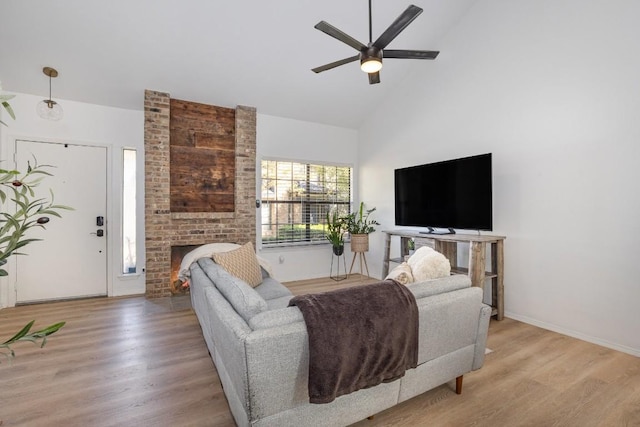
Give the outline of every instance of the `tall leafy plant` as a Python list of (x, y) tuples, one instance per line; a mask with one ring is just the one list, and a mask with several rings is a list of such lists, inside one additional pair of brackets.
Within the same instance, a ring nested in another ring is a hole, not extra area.
[[(0, 267), (5, 265), (11, 255), (23, 255), (19, 250), (28, 244), (43, 239), (29, 238), (25, 236), (32, 227), (44, 227), (50, 220), (49, 216), (61, 217), (59, 211), (72, 209), (67, 206), (54, 204), (54, 195), (50, 189), (50, 198), (36, 198), (34, 188), (38, 186), (46, 176), (53, 176), (46, 170), (52, 166), (36, 164), (32, 166), (28, 161), (27, 171), (23, 174), (17, 170), (0, 169), (0, 203), (5, 204), (8, 199), (16, 205), (16, 213), (0, 212)], [(0, 277), (8, 274), (6, 270), (0, 268)]]
[(374, 225), (380, 225), (377, 221), (368, 218), (376, 209), (375, 207), (367, 210), (364, 209), (364, 202), (360, 202), (359, 209), (357, 212), (353, 212), (346, 216), (345, 219), (347, 230), (351, 235), (358, 234), (369, 234), (375, 231)]
[[(42, 182), (45, 177), (53, 175), (47, 170), (52, 166), (44, 165), (38, 165), (34, 158), (34, 167), (28, 162), (27, 170), (24, 174), (17, 170), (0, 169), (0, 204), (4, 207), (0, 214), (0, 277), (9, 275), (3, 267), (11, 255), (23, 255), (19, 250), (29, 244), (43, 239), (30, 238), (26, 237), (27, 232), (34, 227), (44, 227), (50, 220), (49, 216), (61, 217), (59, 211), (73, 209), (67, 206), (54, 204), (54, 193), (50, 190), (50, 198), (37, 198), (34, 189)], [(0, 344), (0, 354), (10, 360), (15, 357), (15, 353), (11, 346), (19, 341), (27, 341), (37, 344), (40, 340), (40, 346), (44, 347), (48, 336), (56, 332), (65, 325), (65, 322), (59, 322), (34, 332), (30, 331), (36, 321), (31, 321), (12, 337)], [(8, 101), (14, 96), (0, 94), (0, 104), (14, 120), (15, 115)], [(8, 201), (13, 202), (17, 208), (13, 214), (3, 210)], [(0, 124), (7, 126), (1, 120)]]
[(334, 248), (344, 246), (344, 242), (345, 224), (344, 220), (339, 216), (337, 211), (335, 211), (331, 214), (327, 211), (326, 218), (326, 232), (325, 236), (331, 243)]
[[(28, 162), (27, 170), (24, 174), (17, 170), (0, 169), (0, 202), (4, 205), (9, 201), (14, 203), (17, 209), (13, 214), (5, 211), (0, 212), (0, 276), (7, 276), (8, 272), (3, 267), (11, 255), (24, 255), (20, 250), (27, 245), (43, 239), (26, 237), (27, 232), (34, 227), (44, 228), (50, 220), (49, 216), (61, 217), (59, 211), (72, 209), (67, 206), (54, 204), (54, 194), (50, 189), (50, 198), (37, 198), (34, 189), (48, 176), (53, 175), (46, 170), (52, 167), (47, 165), (39, 165), (35, 161), (34, 167)], [(56, 332), (65, 325), (65, 322), (58, 322), (38, 331), (30, 332), (35, 321), (31, 321), (10, 339), (0, 344), (0, 353), (9, 359), (16, 355), (10, 346), (20, 341), (28, 341), (36, 343), (41, 339), (41, 347), (45, 346), (48, 336)]]

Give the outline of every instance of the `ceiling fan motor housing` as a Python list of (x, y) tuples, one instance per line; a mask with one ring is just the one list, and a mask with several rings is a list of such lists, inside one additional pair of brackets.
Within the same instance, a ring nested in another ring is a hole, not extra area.
[(361, 61), (361, 63), (372, 58), (377, 58), (381, 61), (382, 61), (383, 55), (383, 50), (371, 45), (365, 50), (361, 51), (360, 57)]

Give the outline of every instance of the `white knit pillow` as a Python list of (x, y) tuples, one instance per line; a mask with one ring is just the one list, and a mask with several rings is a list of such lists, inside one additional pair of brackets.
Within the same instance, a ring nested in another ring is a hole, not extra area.
[(427, 246), (421, 246), (415, 251), (413, 255), (411, 255), (407, 261), (407, 262), (412, 269), (413, 269), (419, 260), (420, 260), (427, 255), (435, 251), (431, 247)]
[(416, 282), (450, 276), (451, 266), (449, 260), (441, 253), (433, 250), (421, 257), (412, 267), (412, 271), (415, 283)]

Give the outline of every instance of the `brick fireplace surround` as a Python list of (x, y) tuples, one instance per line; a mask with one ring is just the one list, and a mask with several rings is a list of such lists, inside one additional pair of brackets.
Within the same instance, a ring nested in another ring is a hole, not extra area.
[(235, 142), (236, 168), (235, 191), (235, 212), (220, 213), (208, 212), (191, 213), (170, 211), (170, 97), (168, 93), (146, 90), (144, 106), (145, 188), (146, 281), (146, 297), (153, 298), (171, 295), (171, 246), (198, 245), (217, 242), (231, 242), (238, 243), (255, 242), (256, 234), (256, 108), (239, 106), (235, 109)]

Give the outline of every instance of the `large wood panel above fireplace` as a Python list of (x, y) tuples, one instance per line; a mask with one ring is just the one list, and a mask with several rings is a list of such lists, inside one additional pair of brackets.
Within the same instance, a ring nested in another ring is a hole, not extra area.
[(235, 109), (221, 107), (174, 99), (170, 100), (170, 208), (172, 212), (234, 212), (235, 165)]

